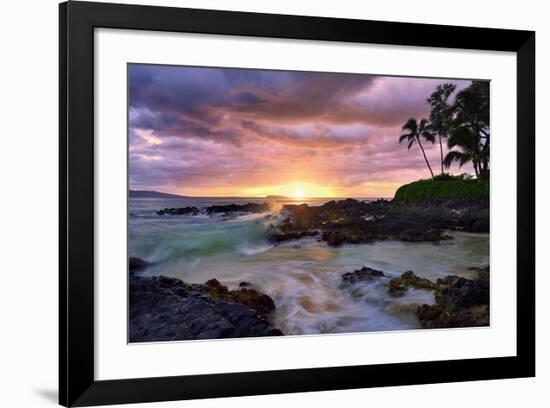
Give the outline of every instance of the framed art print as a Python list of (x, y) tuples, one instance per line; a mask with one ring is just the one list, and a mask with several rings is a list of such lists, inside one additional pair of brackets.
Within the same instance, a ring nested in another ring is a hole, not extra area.
[(534, 32), (522, 31), (79, 2), (60, 4), (60, 404), (80, 406), (534, 376)]

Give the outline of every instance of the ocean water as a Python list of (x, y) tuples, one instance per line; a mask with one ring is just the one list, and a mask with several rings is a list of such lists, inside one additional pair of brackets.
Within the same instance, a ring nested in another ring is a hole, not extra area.
[[(244, 214), (229, 216), (156, 215), (155, 211), (162, 208), (193, 206), (202, 207), (213, 205), (260, 203), (267, 200), (254, 198), (182, 198), (175, 199), (129, 198), (129, 255), (141, 258), (154, 263), (144, 274), (149, 275), (165, 275), (179, 278), (189, 283), (203, 283), (213, 277), (231, 288), (236, 288), (241, 281), (250, 282), (273, 299), (276, 307), (273, 323), (287, 335), (409, 329), (420, 328), (414, 313), (415, 306), (423, 303), (432, 304), (434, 300), (432, 292), (421, 290), (409, 290), (405, 296), (397, 298), (387, 295), (387, 280), (411, 269), (419, 276), (434, 279), (451, 274), (472, 277), (469, 267), (487, 265), (489, 261), (489, 234), (452, 233), (454, 240), (444, 241), (439, 244), (386, 241), (357, 245), (346, 245), (336, 248), (328, 246), (314, 237), (272, 245), (266, 239), (266, 230), (276, 222), (277, 207), (289, 202), (320, 205), (330, 199), (284, 200), (269, 200), (274, 206), (273, 214)], [(364, 265), (384, 271), (387, 277), (357, 284), (344, 290), (339, 288), (342, 273), (355, 271)]]

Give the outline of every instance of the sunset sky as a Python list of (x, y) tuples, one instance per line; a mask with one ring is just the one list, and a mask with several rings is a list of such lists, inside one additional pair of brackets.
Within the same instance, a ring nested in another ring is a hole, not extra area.
[[(440, 82), (454, 82), (459, 90), (469, 85), (470, 81), (389, 77), (364, 75), (212, 68), (198, 68), (146, 65), (129, 65), (129, 180), (131, 189), (162, 191), (192, 196), (254, 197), (271, 194), (298, 197), (391, 197), (400, 184), (430, 176), (420, 150), (415, 144), (408, 153), (406, 143), (398, 144), (401, 127), (409, 117), (427, 117), (429, 109), (426, 99)], [(424, 144), (435, 174), (440, 170), (439, 145)], [(463, 169), (451, 168), (454, 173), (471, 172), (471, 165), (467, 163)]]

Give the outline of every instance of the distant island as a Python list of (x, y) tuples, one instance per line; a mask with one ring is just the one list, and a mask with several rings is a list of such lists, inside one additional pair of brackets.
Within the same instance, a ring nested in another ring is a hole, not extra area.
[(266, 199), (288, 199), (288, 197), (287, 196), (279, 195), (266, 195)]
[(144, 190), (129, 190), (129, 197), (132, 198), (185, 198), (185, 196), (178, 195), (174, 194), (160, 192), (156, 191)]

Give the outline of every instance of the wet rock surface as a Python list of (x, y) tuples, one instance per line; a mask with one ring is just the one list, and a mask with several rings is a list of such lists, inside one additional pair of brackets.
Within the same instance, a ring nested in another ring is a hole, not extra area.
[(276, 242), (301, 238), (318, 231), (323, 241), (332, 246), (339, 246), (345, 243), (357, 244), (390, 239), (412, 242), (432, 242), (436, 243), (453, 238), (443, 232), (447, 230), (456, 230), (470, 232), (489, 232), (489, 199), (475, 199), (434, 199), (426, 200), (414, 205), (395, 203), (384, 200), (367, 202), (350, 199), (328, 202), (321, 206), (295, 205), (285, 205), (281, 211), (284, 220), (268, 234)]
[(270, 207), (268, 203), (258, 204), (260, 203), (249, 203), (245, 204), (217, 205), (206, 207), (200, 209), (196, 207), (168, 208), (161, 209), (155, 212), (159, 215), (191, 215), (195, 216), (201, 214), (211, 215), (221, 213), (260, 213), (269, 211)]
[(267, 321), (268, 318), (271, 312), (275, 311), (275, 305), (273, 301), (269, 296), (265, 295), (250, 287), (252, 285), (247, 282), (242, 286), (239, 284), (240, 289), (230, 291), (227, 287), (222, 285), (215, 279), (211, 279), (204, 284), (208, 289), (208, 293), (213, 300), (228, 300), (248, 307), (255, 311), (259, 316)]
[(203, 208), (207, 214), (234, 212), (260, 213), (269, 211), (270, 207), (269, 203), (258, 204), (260, 203), (248, 203), (241, 205), (236, 204), (224, 205), (217, 205)]
[(405, 292), (411, 287), (418, 289), (422, 289), (431, 290), (436, 289), (437, 285), (433, 282), (428, 279), (418, 277), (413, 271), (405, 271), (400, 277), (390, 280), (388, 290), (390, 294), (395, 295), (401, 295)]
[(159, 215), (163, 215), (167, 214), (172, 215), (197, 215), (201, 212), (200, 211), (197, 207), (185, 207), (181, 208), (165, 208), (157, 211), (156, 213)]
[(271, 326), (267, 318), (275, 309), (273, 302), (268, 296), (248, 287), (230, 290), (214, 279), (202, 284), (188, 284), (178, 279), (166, 277), (147, 277), (131, 276), (129, 282), (129, 337), (131, 342), (164, 341), (274, 336), (282, 335), (281, 331)]
[(435, 297), (436, 305), (423, 305), (417, 310), (417, 315), (423, 327), (428, 328), (470, 327), (479, 326), (488, 326), (490, 322), (489, 315), (489, 303), (490, 299), (489, 280), (489, 267), (481, 268), (476, 279), (467, 279), (463, 277), (453, 276), (448, 276), (442, 279), (438, 279)]
[[(414, 307), (414, 312), (423, 328), (446, 328), (467, 327), (488, 326), (490, 322), (489, 266), (481, 268), (469, 268), (476, 271), (478, 275), (475, 279), (469, 279), (453, 275), (449, 275), (434, 282), (428, 279), (419, 277), (412, 271), (405, 272), (399, 277), (390, 280), (388, 284), (388, 293), (394, 296), (403, 296), (410, 288), (434, 291), (435, 304), (430, 305), (424, 304)], [(366, 267), (352, 272), (343, 274), (340, 288), (345, 289), (359, 282), (368, 282), (377, 278), (386, 276), (383, 272)]]
[(130, 256), (128, 266), (129, 264), (129, 271), (131, 275), (137, 272), (145, 270), (149, 266), (153, 265), (152, 263), (137, 257), (131, 257)]
[(349, 272), (342, 275), (342, 281), (340, 285), (341, 289), (351, 286), (359, 282), (370, 281), (376, 278), (384, 276), (384, 272), (367, 267), (363, 267), (360, 269), (356, 270), (353, 272)]

